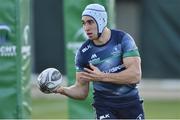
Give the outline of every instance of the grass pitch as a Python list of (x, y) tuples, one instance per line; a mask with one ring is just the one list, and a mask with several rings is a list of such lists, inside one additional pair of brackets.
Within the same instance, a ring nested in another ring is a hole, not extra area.
[[(39, 99), (37, 98), (32, 100), (32, 119), (68, 119), (68, 110), (67, 99), (47, 99), (43, 98)], [(144, 103), (145, 115), (146, 119), (180, 119), (180, 100), (173, 100), (169, 101), (165, 100), (145, 100)]]
[(62, 119), (68, 119), (67, 100), (65, 99), (51, 99), (39, 98), (41, 99), (35, 98), (37, 99), (33, 99), (32, 104), (32, 119), (59, 119), (57, 118)]

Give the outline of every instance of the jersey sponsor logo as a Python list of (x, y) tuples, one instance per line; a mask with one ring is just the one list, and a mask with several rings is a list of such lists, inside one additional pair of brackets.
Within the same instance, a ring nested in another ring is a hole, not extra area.
[(124, 69), (124, 65), (122, 64), (123, 65), (119, 65), (111, 68), (111, 69), (104, 71), (102, 72), (107, 73), (113, 73), (118, 71), (122, 69), (123, 67)]
[(91, 47), (92, 46), (88, 45), (82, 49), (82, 51), (83, 53), (90, 49)]

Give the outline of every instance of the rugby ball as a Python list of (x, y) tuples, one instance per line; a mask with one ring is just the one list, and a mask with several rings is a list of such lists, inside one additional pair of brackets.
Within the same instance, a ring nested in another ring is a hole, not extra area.
[(41, 92), (42, 91), (44, 93), (53, 93), (53, 91), (60, 87), (62, 83), (63, 80), (62, 75), (59, 70), (58, 70), (55, 68), (48, 68), (44, 70), (39, 74), (39, 75), (37, 79), (39, 88)]

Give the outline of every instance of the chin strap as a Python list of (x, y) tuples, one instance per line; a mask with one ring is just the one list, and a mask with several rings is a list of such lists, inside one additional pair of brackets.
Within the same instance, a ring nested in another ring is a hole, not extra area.
[(100, 37), (102, 33), (98, 33), (98, 39)]

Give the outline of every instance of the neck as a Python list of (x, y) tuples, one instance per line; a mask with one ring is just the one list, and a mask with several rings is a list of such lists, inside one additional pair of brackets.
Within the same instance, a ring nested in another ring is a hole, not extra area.
[(110, 40), (111, 32), (109, 28), (108, 30), (107, 26), (103, 31), (101, 35), (98, 39), (93, 40), (94, 44), (97, 45), (102, 45), (106, 43)]

